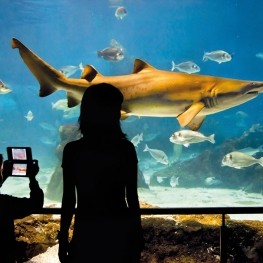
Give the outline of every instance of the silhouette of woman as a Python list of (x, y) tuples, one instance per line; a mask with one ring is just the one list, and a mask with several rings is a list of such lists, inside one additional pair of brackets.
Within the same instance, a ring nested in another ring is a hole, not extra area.
[[(120, 113), (123, 96), (119, 90), (110, 84), (103, 83), (89, 87), (84, 93), (81, 104), (79, 120), (79, 127), (83, 137), (66, 145), (63, 152), (62, 166), (63, 170), (63, 189), (62, 208), (59, 238), (59, 258), (62, 263), (94, 262), (99, 263), (140, 263), (140, 254), (143, 244), (140, 211), (137, 189), (137, 155), (133, 144), (127, 139), (120, 126)], [(74, 228), (71, 240), (68, 244), (69, 230), (77, 202), (77, 206), (74, 221)]]

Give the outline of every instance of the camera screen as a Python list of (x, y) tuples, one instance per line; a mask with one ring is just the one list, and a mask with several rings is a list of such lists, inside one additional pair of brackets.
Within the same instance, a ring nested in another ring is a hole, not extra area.
[(7, 147), (7, 153), (8, 159), (9, 161), (13, 161), (19, 163), (25, 163), (29, 161), (32, 161), (32, 152), (30, 147)]
[(12, 159), (15, 160), (27, 160), (27, 153), (25, 148), (12, 148)]
[(12, 171), (12, 175), (15, 176), (26, 176), (27, 172), (27, 164), (25, 163), (13, 163)]

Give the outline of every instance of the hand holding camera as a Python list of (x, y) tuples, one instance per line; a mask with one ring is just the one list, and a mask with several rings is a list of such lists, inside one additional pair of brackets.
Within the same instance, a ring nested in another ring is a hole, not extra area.
[(4, 181), (8, 176), (29, 177), (30, 181), (35, 178), (35, 177), (39, 171), (38, 161), (34, 159), (32, 159), (32, 152), (30, 147), (7, 147), (7, 152), (8, 160), (4, 161), (3, 172)]

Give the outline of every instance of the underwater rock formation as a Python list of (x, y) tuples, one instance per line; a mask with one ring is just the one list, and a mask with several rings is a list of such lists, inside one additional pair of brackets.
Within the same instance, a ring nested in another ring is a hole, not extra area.
[[(145, 248), (141, 256), (141, 263), (167, 263), (171, 262), (200, 263), (220, 263), (220, 233), (221, 215), (173, 215), (155, 216), (151, 216), (142, 216), (142, 223), (145, 242)], [(17, 252), (18, 262), (26, 262), (31, 258), (45, 251), (58, 243), (57, 236), (59, 228), (59, 217), (48, 215), (35, 215), (16, 221), (15, 231), (17, 240)], [(229, 263), (240, 262), (244, 262), (263, 263), (263, 222), (257, 221), (238, 221), (227, 218), (226, 222), (227, 230), (227, 252)], [(145, 204), (140, 207), (152, 207), (149, 205)]]
[[(227, 153), (248, 147), (257, 148), (263, 144), (263, 137), (262, 131), (255, 131), (251, 132), (247, 131), (239, 138), (225, 140), (223, 143), (213, 148), (210, 147), (202, 152), (201, 154), (194, 158), (183, 161), (178, 161), (165, 168), (154, 173), (150, 180), (150, 185), (161, 185), (158, 181), (158, 177), (165, 178), (167, 179), (162, 181), (163, 186), (169, 186), (170, 178), (175, 177), (179, 177), (179, 187), (220, 187), (232, 189), (242, 189), (248, 192), (263, 193), (263, 167), (257, 164), (252, 166), (241, 169), (237, 169), (226, 166), (221, 166), (222, 159)], [(208, 185), (205, 180), (208, 178), (213, 178), (221, 183)], [(263, 156), (263, 152), (258, 152), (255, 157), (258, 158)]]

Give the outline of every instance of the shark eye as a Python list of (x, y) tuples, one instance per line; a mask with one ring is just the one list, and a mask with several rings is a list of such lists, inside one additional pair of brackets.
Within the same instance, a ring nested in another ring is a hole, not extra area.
[(229, 154), (229, 159), (232, 160), (232, 156), (233, 155)]
[(179, 131), (178, 133), (178, 137), (181, 137), (181, 133)]

